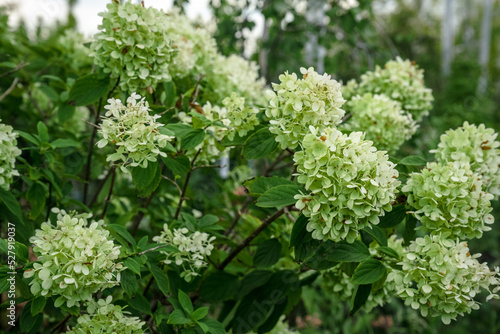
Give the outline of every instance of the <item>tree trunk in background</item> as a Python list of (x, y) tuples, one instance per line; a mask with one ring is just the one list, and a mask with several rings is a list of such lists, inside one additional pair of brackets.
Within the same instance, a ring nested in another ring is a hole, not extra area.
[(453, 10), (454, 12), (453, 4), (453, 0), (444, 0), (444, 10), (442, 24), (442, 72), (444, 76), (448, 76), (450, 72), (451, 68), (451, 63), (453, 59), (454, 36), (453, 21)]
[(493, 0), (484, 0), (484, 9), (482, 22), (481, 27), (481, 35), (479, 55), (479, 64), (481, 65), (482, 73), (478, 83), (478, 88), (477, 90), (479, 94), (485, 94), (488, 86), (489, 73), (488, 68), (490, 55), (491, 37), (492, 14), (493, 8)]

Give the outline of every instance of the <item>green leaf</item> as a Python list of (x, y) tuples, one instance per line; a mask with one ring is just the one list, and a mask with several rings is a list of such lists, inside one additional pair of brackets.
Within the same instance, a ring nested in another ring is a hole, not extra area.
[(2, 201), (10, 212), (14, 215), (22, 219), (22, 212), (21, 207), (15, 196), (10, 192), (2, 189), (0, 187), (0, 201)]
[(213, 319), (208, 318), (198, 321), (205, 324), (209, 327), (209, 333), (212, 334), (226, 334), (226, 332), (224, 326), (219, 322)]
[(363, 229), (363, 231), (370, 235), (370, 236), (382, 246), (387, 246), (388, 243), (386, 234), (383, 230), (378, 227), (374, 225), (371, 225)]
[(243, 184), (248, 190), (248, 194), (253, 197), (259, 197), (269, 189), (281, 185), (296, 185), (293, 181), (282, 177), (274, 176), (270, 177), (260, 176), (252, 179), (246, 180)]
[(302, 213), (294, 223), (290, 239), (290, 247), (294, 247), (301, 244), (306, 240), (307, 242), (310, 237), (306, 228), (309, 221), (309, 218), (305, 217)]
[(332, 249), (328, 252), (327, 257), (328, 260), (338, 262), (360, 262), (366, 260), (370, 258), (370, 253), (366, 245), (362, 241), (356, 240), (351, 244), (345, 241), (341, 241), (333, 245)]
[(110, 230), (111, 234), (114, 235), (118, 235), (125, 239), (128, 243), (128, 244), (123, 245), (132, 249), (133, 250), (135, 248), (136, 244), (135, 240), (125, 227), (122, 226), (117, 224), (110, 224), (106, 225), (107, 229)]
[(270, 132), (268, 128), (262, 128), (247, 139), (243, 148), (242, 152), (243, 156), (247, 159), (259, 159), (264, 157), (270, 153), (274, 151), (278, 144), (275, 139), (275, 136)]
[(58, 118), (61, 123), (63, 123), (69, 120), (74, 116), (75, 112), (76, 109), (74, 105), (68, 104), (61, 104), (58, 109), (57, 114)]
[(177, 176), (181, 176), (181, 177), (185, 175), (190, 171), (191, 167), (189, 158), (184, 155), (180, 155), (174, 158), (173, 158), (169, 156), (165, 157), (162, 157), (162, 159), (165, 164), (169, 170), (173, 172), (173, 174)]
[(313, 256), (306, 260), (305, 264), (309, 267), (316, 270), (323, 270), (331, 268), (337, 265), (339, 263), (330, 259), (329, 259), (328, 255), (332, 250), (335, 244), (330, 240), (326, 240), (328, 241), (322, 243), (316, 250)]
[(52, 102), (57, 103), (59, 99), (59, 94), (51, 87), (43, 84), (39, 86), (39, 90), (43, 92)]
[(32, 135), (28, 133), (19, 130), (15, 130), (16, 134), (17, 133), (23, 138), (29, 142), (30, 142), (38, 146), (40, 145), (40, 141)]
[(131, 296), (135, 294), (138, 290), (138, 285), (137, 281), (138, 281), (135, 275), (131, 270), (128, 269), (121, 272), (121, 285), (123, 289), (128, 296)]
[(371, 290), (372, 284), (363, 284), (357, 286), (356, 292), (353, 297), (352, 299), (350, 313), (351, 315), (358, 311), (366, 302), (370, 294)]
[(139, 166), (132, 168), (132, 178), (135, 186), (138, 191), (138, 195), (141, 197), (148, 197), (152, 192), (156, 190), (161, 180), (161, 169), (158, 162), (148, 162), (147, 168), (144, 168)]
[(193, 306), (191, 301), (188, 295), (181, 290), (179, 290), (178, 293), (178, 300), (185, 312), (189, 315), (194, 311)]
[(15, 243), (15, 247), (16, 259), (18, 262), (30, 262), (28, 261), (29, 255), (29, 251), (26, 245), (23, 244), (16, 241)]
[(46, 304), (47, 299), (43, 296), (38, 296), (32, 301), (31, 308), (31, 315), (34, 316), (43, 311), (44, 308)]
[(356, 284), (369, 284), (374, 283), (386, 274), (386, 269), (382, 262), (378, 260), (374, 259), (369, 259), (360, 263), (360, 265), (356, 269), (352, 277), (352, 282)]
[(169, 108), (175, 105), (177, 96), (176, 95), (176, 89), (175, 85), (173, 81), (163, 81), (163, 85), (165, 93), (165, 103), (164, 101), (165, 106)]
[(259, 327), (257, 332), (260, 334), (264, 333), (268, 333), (275, 327), (281, 316), (284, 312), (286, 308), (288, 299), (284, 301), (275, 305), (273, 310), (271, 314), (270, 314), (265, 322)]
[(302, 242), (301, 244), (294, 247), (294, 249), (295, 257), (296, 261), (305, 261), (310, 258), (314, 255), (317, 248), (321, 245), (321, 241), (319, 240), (313, 239), (309, 235), (310, 240)]
[(166, 296), (167, 296), (170, 290), (168, 278), (166, 274), (163, 270), (157, 266), (152, 264), (149, 265), (150, 270), (154, 277), (161, 292)]
[(417, 220), (413, 215), (408, 215), (406, 218), (406, 222), (404, 232), (403, 230), (404, 246), (409, 246), (410, 242), (415, 239), (415, 237), (416, 231), (415, 231)]
[(71, 88), (68, 99), (73, 102), (78, 106), (84, 106), (88, 105), (102, 97), (108, 92), (110, 83), (110, 79), (109, 75), (94, 74), (90, 74), (77, 79)]
[(208, 314), (209, 308), (210, 307), (202, 307), (197, 309), (191, 314), (191, 318), (196, 321), (203, 319)]
[(50, 143), (51, 145), (54, 149), (61, 148), (74, 147), (78, 147), (79, 145), (79, 143), (71, 139), (63, 139), (59, 138)]
[(150, 302), (143, 295), (139, 293), (138, 293), (136, 294), (135, 294), (134, 298), (129, 299), (128, 302), (133, 308), (143, 313), (150, 315), (152, 315), (151, 310)]
[(184, 150), (188, 150), (194, 148), (200, 144), (203, 140), (205, 136), (205, 132), (201, 129), (195, 129), (187, 125), (178, 123), (173, 123), (166, 126), (167, 129), (173, 131), (175, 134), (176, 138), (180, 139), (181, 143), (181, 148)]
[(203, 300), (210, 302), (217, 302), (227, 300), (233, 298), (239, 290), (241, 283), (237, 276), (227, 273), (223, 271), (218, 271), (205, 278), (201, 286), (201, 290), (200, 295)]
[(377, 250), (383, 254), (388, 255), (386, 256), (392, 257), (396, 259), (399, 259), (400, 257), (398, 253), (393, 249), (389, 247), (382, 246), (377, 248)]
[(191, 323), (192, 321), (190, 318), (186, 317), (183, 311), (181, 310), (174, 310), (170, 315), (168, 321), (169, 324), (179, 325), (183, 325)]
[(45, 206), (46, 200), (46, 189), (41, 183), (37, 182), (33, 182), (33, 183), (28, 190), (26, 194), (26, 198), (31, 205), (31, 210), (29, 214), (30, 219), (34, 220), (40, 215), (43, 210)]
[(425, 166), (427, 162), (426, 161), (423, 157), (412, 155), (414, 156), (408, 156), (402, 159), (397, 163), (399, 164), (409, 166)]
[(260, 268), (266, 268), (271, 266), (276, 263), (279, 259), (281, 255), (281, 250), (282, 246), (278, 239), (270, 239), (265, 241), (258, 247), (256, 252), (253, 258), (253, 263), (255, 267)]
[(38, 135), (42, 143), (47, 142), (49, 142), (49, 138), (48, 129), (46, 125), (43, 122), (39, 121), (37, 125)]
[(268, 208), (275, 207), (282, 207), (288, 205), (294, 204), (298, 201), (293, 197), (298, 194), (302, 187), (295, 185), (282, 185), (274, 187), (268, 190), (263, 194), (259, 198), (256, 204), (257, 206), (262, 207)]
[(134, 259), (129, 257), (124, 260), (123, 263), (125, 266), (136, 274), (140, 276), (141, 276), (141, 264), (140, 264)]
[(28, 332), (32, 329), (34, 324), (35, 324), (36, 319), (35, 318), (31, 313), (31, 306), (32, 302), (28, 302), (24, 307), (21, 313), (19, 321), (20, 328), (22, 332)]
[(402, 222), (406, 215), (406, 207), (403, 205), (397, 205), (399, 206), (394, 206), (390, 212), (385, 212), (385, 215), (380, 217), (380, 221), (378, 225), (377, 226), (381, 228), (388, 228), (393, 227), (397, 225)]
[(241, 284), (241, 288), (236, 297), (239, 298), (244, 296), (254, 289), (258, 287), (263, 286), (271, 277), (273, 273), (272, 271), (264, 270), (254, 270), (245, 276), (242, 280)]

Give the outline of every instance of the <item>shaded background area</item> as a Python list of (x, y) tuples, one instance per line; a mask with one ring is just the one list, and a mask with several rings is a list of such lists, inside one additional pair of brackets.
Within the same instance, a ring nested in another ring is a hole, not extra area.
[[(213, 32), (222, 54), (240, 54), (259, 63), (263, 75), (269, 84), (278, 80), (278, 75), (285, 71), (298, 72), (300, 67), (314, 66), (318, 72), (326, 72), (338, 80), (359, 79), (361, 74), (398, 56), (414, 60), (425, 71), (426, 85), (433, 89), (435, 100), (433, 110), (413, 139), (401, 149), (400, 155), (417, 154), (433, 160), (428, 151), (436, 146), (440, 136), (446, 129), (459, 127), (465, 120), (477, 124), (483, 123), (499, 132), (500, 103), (500, 1), (490, 0), (322, 0), (223, 0), (203, 1), (145, 0), (146, 4), (167, 10), (174, 4), (181, 6), (189, 16)], [(445, 327), (439, 319), (422, 319), (416, 311), (404, 307), (398, 300), (369, 314), (359, 312), (353, 317), (348, 317), (348, 305), (325, 295), (319, 283), (316, 287), (304, 291), (304, 300), (288, 319), (295, 326), (302, 327), (302, 333), (500, 333), (500, 303), (495, 301), (482, 305), (481, 309)], [(11, 27), (21, 26), (16, 36), (44, 40), (54, 39), (68, 27), (79, 30), (89, 36), (96, 32), (100, 19), (96, 14), (106, 8), (103, 0), (36, 0), (13, 1), (0, 0), (0, 6), (5, 6), (10, 14), (9, 23)], [(469, 247), (492, 266), (499, 266), (500, 212), (498, 206), (495, 210), (496, 222), (491, 232), (485, 234), (481, 240), (471, 240)]]

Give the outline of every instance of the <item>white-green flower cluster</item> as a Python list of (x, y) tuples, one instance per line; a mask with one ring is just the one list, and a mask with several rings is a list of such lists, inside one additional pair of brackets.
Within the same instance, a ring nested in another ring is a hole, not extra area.
[(134, 4), (129, 1), (122, 4), (113, 1), (107, 5), (107, 11), (98, 14), (104, 18), (99, 28), (100, 32), (95, 35), (95, 41), (91, 47), (95, 63), (103, 68), (104, 72), (113, 74), (116, 78), (120, 77), (120, 88), (125, 91), (132, 92), (149, 87), (154, 88), (159, 81), (170, 79), (169, 64), (174, 53), (168, 33), (170, 26), (168, 18), (164, 12), (151, 7), (146, 8), (138, 4)]
[(221, 121), (225, 120), (229, 120), (226, 125), (229, 126), (228, 132), (226, 136), (229, 140), (233, 140), (236, 134), (241, 137), (245, 136), (249, 131), (253, 130), (255, 126), (259, 125), (259, 121), (257, 118), (258, 109), (245, 106), (245, 98), (239, 96), (233, 92), (230, 96), (225, 98), (222, 102), (225, 107), (226, 108), (219, 111), (219, 118)]
[(68, 307), (75, 305), (79, 306), (81, 301), (88, 301), (92, 299), (92, 294), (102, 289), (118, 285), (120, 281), (120, 272), (123, 268), (122, 263), (115, 263), (120, 254), (120, 246), (115, 246), (113, 242), (109, 237), (109, 232), (102, 227), (103, 221), (92, 221), (89, 226), (88, 220), (93, 215), (87, 214), (66, 213), (64, 210), (52, 209), (57, 215), (57, 222), (55, 226), (49, 221), (42, 224), (41, 229), (37, 230), (35, 236), (30, 238), (30, 242), (34, 245), (33, 250), (38, 257), (38, 261), (34, 263), (33, 268), (25, 271), (24, 278), (33, 277), (30, 283), (32, 292), (35, 296), (40, 295), (48, 297), (53, 296), (59, 296), (54, 303), (56, 307), (66, 303)]
[[(223, 103), (224, 107), (214, 106), (208, 102), (202, 107), (200, 111), (193, 111), (198, 112), (202, 111), (203, 117), (215, 124), (205, 127), (206, 134), (202, 143), (186, 152), (186, 156), (192, 159), (197, 155), (197, 163), (211, 163), (217, 159), (219, 159), (226, 149), (217, 143), (227, 137), (229, 140), (233, 140), (236, 135), (240, 136), (244, 136), (256, 126), (260, 123), (256, 115), (258, 113), (257, 109), (245, 106), (245, 99), (234, 93), (230, 97), (224, 98)], [(177, 115), (183, 123), (192, 126), (193, 124), (193, 117), (187, 115), (181, 112)]]
[(218, 105), (222, 105), (222, 101), (234, 92), (245, 99), (248, 105), (253, 106), (264, 102), (264, 94), (265, 80), (258, 75), (259, 67), (255, 62), (249, 61), (237, 55), (232, 55), (228, 57), (218, 54), (213, 62), (207, 72), (204, 78), (205, 84), (204, 100), (209, 101), (213, 104)]
[(443, 323), (448, 324), (458, 316), (470, 312), (474, 309), (479, 309), (479, 303), (474, 299), (481, 289), (487, 290), (491, 294), (485, 299), (498, 298), (497, 293), (500, 289), (500, 276), (498, 267), (492, 272), (485, 263), (480, 263), (477, 259), (481, 254), (471, 255), (467, 243), (450, 240), (448, 234), (426, 236), (412, 241), (401, 263), (403, 269), (391, 271), (387, 280), (395, 282), (397, 295), (405, 300), (405, 305), (410, 306), (414, 309), (420, 309), (422, 316), (432, 315), (441, 317)]
[(305, 216), (310, 218), (307, 228), (315, 239), (330, 239), (334, 241), (346, 240), (351, 243), (355, 240), (358, 235), (359, 231), (370, 224), (378, 224), (380, 215), (392, 209), (392, 203), (400, 183), (397, 179), (398, 173), (393, 163), (389, 161), (386, 152), (377, 150), (370, 141), (364, 140), (362, 132), (353, 132), (348, 136), (335, 129), (329, 128), (322, 132), (310, 127), (311, 132), (304, 137), (302, 143), (303, 150), (295, 153), (294, 160), (297, 167), (298, 182), (304, 184), (307, 193), (296, 195), (297, 202), (296, 207), (301, 210)]
[(97, 142), (99, 149), (111, 142), (117, 146), (116, 152), (111, 154), (107, 157), (107, 161), (123, 161), (121, 168), (124, 172), (128, 172), (127, 167), (129, 165), (133, 167), (140, 166), (146, 168), (149, 161), (156, 162), (158, 155), (163, 156), (167, 154), (159, 150), (165, 146), (170, 141), (174, 138), (160, 133), (160, 128), (164, 125), (155, 121), (162, 116), (156, 115), (150, 115), (150, 111), (148, 103), (136, 93), (133, 93), (127, 100), (127, 105), (122, 104), (120, 100), (111, 98), (105, 108), (107, 111), (100, 126), (99, 132), (104, 138)]
[(409, 204), (417, 210), (413, 212), (422, 223), (424, 229), (433, 233), (449, 232), (453, 236), (461, 239), (482, 237), (483, 232), (492, 229), (486, 225), (494, 223), (494, 217), (490, 214), (492, 210), (490, 201), (495, 197), (491, 194), (484, 192), (482, 188), (482, 181), (480, 175), (472, 172), (467, 164), (463, 165), (456, 163), (441, 164), (434, 162), (429, 164), (418, 173), (412, 173), (402, 191), (407, 194)]
[(14, 132), (12, 126), (0, 123), (0, 188), (8, 191), (13, 180), (13, 176), (19, 176), (18, 172), (15, 168), (16, 157), (21, 154), (21, 150), (17, 146), (17, 139), (18, 134)]
[(341, 128), (348, 131), (361, 131), (365, 133), (365, 138), (374, 142), (374, 145), (380, 150), (386, 150), (390, 152), (394, 152), (398, 150), (400, 146), (416, 132), (417, 128), (417, 124), (412, 118), (411, 114), (402, 110), (399, 102), (391, 99), (385, 95), (367, 93), (361, 96), (357, 95), (347, 102), (346, 107), (347, 112), (351, 113), (351, 117), (347, 123)]
[(168, 36), (172, 41), (172, 47), (176, 52), (171, 62), (170, 69), (172, 76), (183, 77), (190, 75), (197, 76), (200, 74), (205, 74), (215, 59), (217, 52), (217, 48), (215, 40), (207, 30), (197, 27), (184, 15), (179, 13), (179, 10), (175, 9), (167, 13), (170, 29), (169, 27)]
[(266, 114), (270, 121), (270, 131), (276, 135), (276, 141), (280, 143), (283, 149), (287, 148), (294, 149), (301, 142), (303, 137), (309, 132), (309, 126), (313, 126), (321, 131), (327, 128), (340, 124), (345, 112), (341, 108), (345, 101), (342, 97), (341, 90), (341, 85), (327, 74), (319, 75), (312, 67), (308, 69), (302, 68), (300, 70), (303, 76), (300, 80), (295, 73), (290, 74), (286, 73), (279, 76), (280, 84), (273, 83), (274, 92), (269, 89), (268, 93), (270, 97), (269, 106), (266, 110)]
[[(340, 265), (337, 266), (324, 272), (323, 271), (322, 284), (327, 293), (334, 296), (338, 299), (346, 302), (350, 302), (354, 293), (356, 292), (356, 285), (352, 282), (352, 278), (342, 270)], [(396, 287), (393, 281), (385, 281), (380, 287), (375, 284), (363, 308), (367, 312), (369, 312), (377, 306), (382, 306), (392, 299), (396, 291)], [(403, 239), (397, 239), (397, 235), (393, 235), (388, 238), (388, 246), (401, 255), (403, 254), (404, 248), (402, 244)], [(372, 255), (380, 255), (377, 251), (376, 247), (369, 246), (369, 250)], [(383, 262), (388, 272), (392, 270), (385, 262)]]
[(65, 333), (74, 334), (86, 334), (107, 333), (140, 334), (144, 333), (143, 326), (146, 324), (137, 317), (132, 317), (128, 316), (129, 312), (122, 310), (125, 309), (120, 306), (112, 304), (112, 297), (109, 296), (105, 300), (100, 298), (97, 302), (93, 300), (88, 303), (87, 310), (88, 314), (84, 314), (79, 316), (77, 321), (77, 325), (67, 332)]
[(355, 79), (348, 80), (346, 84), (342, 84), (341, 89), (342, 95), (345, 100), (348, 101), (354, 96), (357, 95), (358, 85), (358, 84)]
[(392, 99), (400, 102), (404, 110), (412, 114), (414, 120), (419, 121), (428, 114), (432, 107), (433, 98), (431, 89), (425, 87), (424, 82), (423, 70), (418, 69), (418, 66), (409, 60), (403, 60), (398, 56), (396, 60), (388, 61), (385, 65), (383, 69), (377, 66), (374, 72), (369, 71), (362, 75), (358, 85), (357, 94), (361, 95), (366, 93), (379, 94), (384, 94)]
[(163, 261), (167, 264), (175, 263), (178, 266), (182, 268), (181, 276), (188, 282), (195, 276), (199, 275), (199, 270), (207, 265), (205, 258), (211, 255), (211, 252), (214, 248), (213, 243), (215, 237), (210, 237), (208, 234), (197, 231), (191, 234), (187, 228), (182, 228), (170, 230), (167, 224), (165, 224), (164, 229), (159, 236), (154, 237), (153, 240), (159, 243), (166, 243), (175, 247), (179, 252), (162, 252), (168, 257)]
[(68, 29), (58, 38), (57, 43), (54, 43), (54, 47), (58, 50), (70, 66), (76, 71), (86, 67), (91, 67), (93, 62), (92, 58), (90, 57), (91, 49), (84, 44), (91, 43), (84, 35), (72, 29)]
[(440, 142), (437, 149), (430, 152), (436, 154), (436, 160), (442, 162), (458, 162), (462, 164), (469, 164), (472, 171), (481, 175), (483, 183), (483, 189), (495, 195), (500, 195), (500, 142), (496, 140), (498, 135), (493, 129), (485, 127), (483, 123), (477, 126), (464, 122), (463, 126), (453, 130), (448, 130), (445, 134), (441, 135)]

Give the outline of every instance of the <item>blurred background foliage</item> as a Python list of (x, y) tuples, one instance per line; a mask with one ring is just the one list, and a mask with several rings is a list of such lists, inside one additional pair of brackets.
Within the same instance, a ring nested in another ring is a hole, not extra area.
[[(353, 0), (345, 2), (359, 4), (351, 9), (343, 9), (338, 0), (210, 0), (208, 8), (213, 14), (213, 21), (205, 24), (213, 32), (221, 52), (226, 55), (240, 54), (257, 62), (268, 84), (275, 82), (283, 71), (298, 72), (300, 67), (313, 67), (343, 82), (359, 78), (361, 74), (398, 56), (411, 59), (425, 70), (426, 85), (434, 90), (434, 109), (411, 141), (401, 149), (401, 154), (417, 154), (433, 160), (428, 151), (436, 146), (440, 135), (448, 129), (460, 126), (465, 120), (477, 124), (482, 123), (499, 131), (500, 99), (500, 0)], [(71, 133), (66, 125), (73, 121), (73, 112), (52, 108), (72, 84), (72, 79), (89, 73), (93, 63), (85, 49), (74, 52), (81, 44), (89, 41), (71, 33), (77, 25), (72, 11), (75, 1), (69, 1), (68, 19), (46, 28), (39, 27), (33, 32), (28, 32), (23, 23), (14, 29), (9, 28), (6, 15), (0, 15), (0, 65), (8, 69), (14, 64), (28, 64), (17, 84), (26, 88), (18, 95), (15, 90), (0, 102), (0, 117), (18, 129), (33, 127), (41, 118), (46, 119), (56, 114), (52, 121), (60, 123), (59, 133), (50, 133), (54, 137), (90, 136), (90, 127), (84, 123), (81, 133)], [(314, 288), (305, 288), (302, 302), (287, 316), (287, 321), (303, 333), (500, 333), (500, 303), (494, 300), (448, 326), (444, 326), (439, 319), (424, 319), (415, 311), (405, 307), (397, 300), (370, 313), (359, 312), (354, 316), (348, 316), (348, 305), (324, 293), (319, 279)], [(228, 193), (252, 175), (252, 169), (239, 168), (232, 171), (228, 180), (221, 180), (216, 173), (201, 176), (210, 182), (195, 182), (205, 185), (192, 205), (198, 209), (217, 206), (212, 193)], [(496, 223), (492, 231), (479, 240), (472, 240), (469, 245), (474, 251), (483, 253), (483, 259), (493, 266), (499, 266), (500, 210), (495, 208)], [(64, 159), (67, 173), (71, 165), (81, 166), (82, 154), (68, 149)], [(0, 74), (0, 85), (2, 93), (11, 86), (13, 78)], [(16, 115), (2, 111), (2, 104), (20, 106)], [(68, 82), (50, 82), (60, 77), (68, 78)], [(182, 6), (189, 1), (176, 0), (174, 4)], [(104, 171), (92, 169), (96, 177)], [(75, 170), (68, 173), (76, 175), (81, 171)], [(67, 54), (80, 56), (77, 60)], [(14, 9), (3, 7), (3, 12)]]

